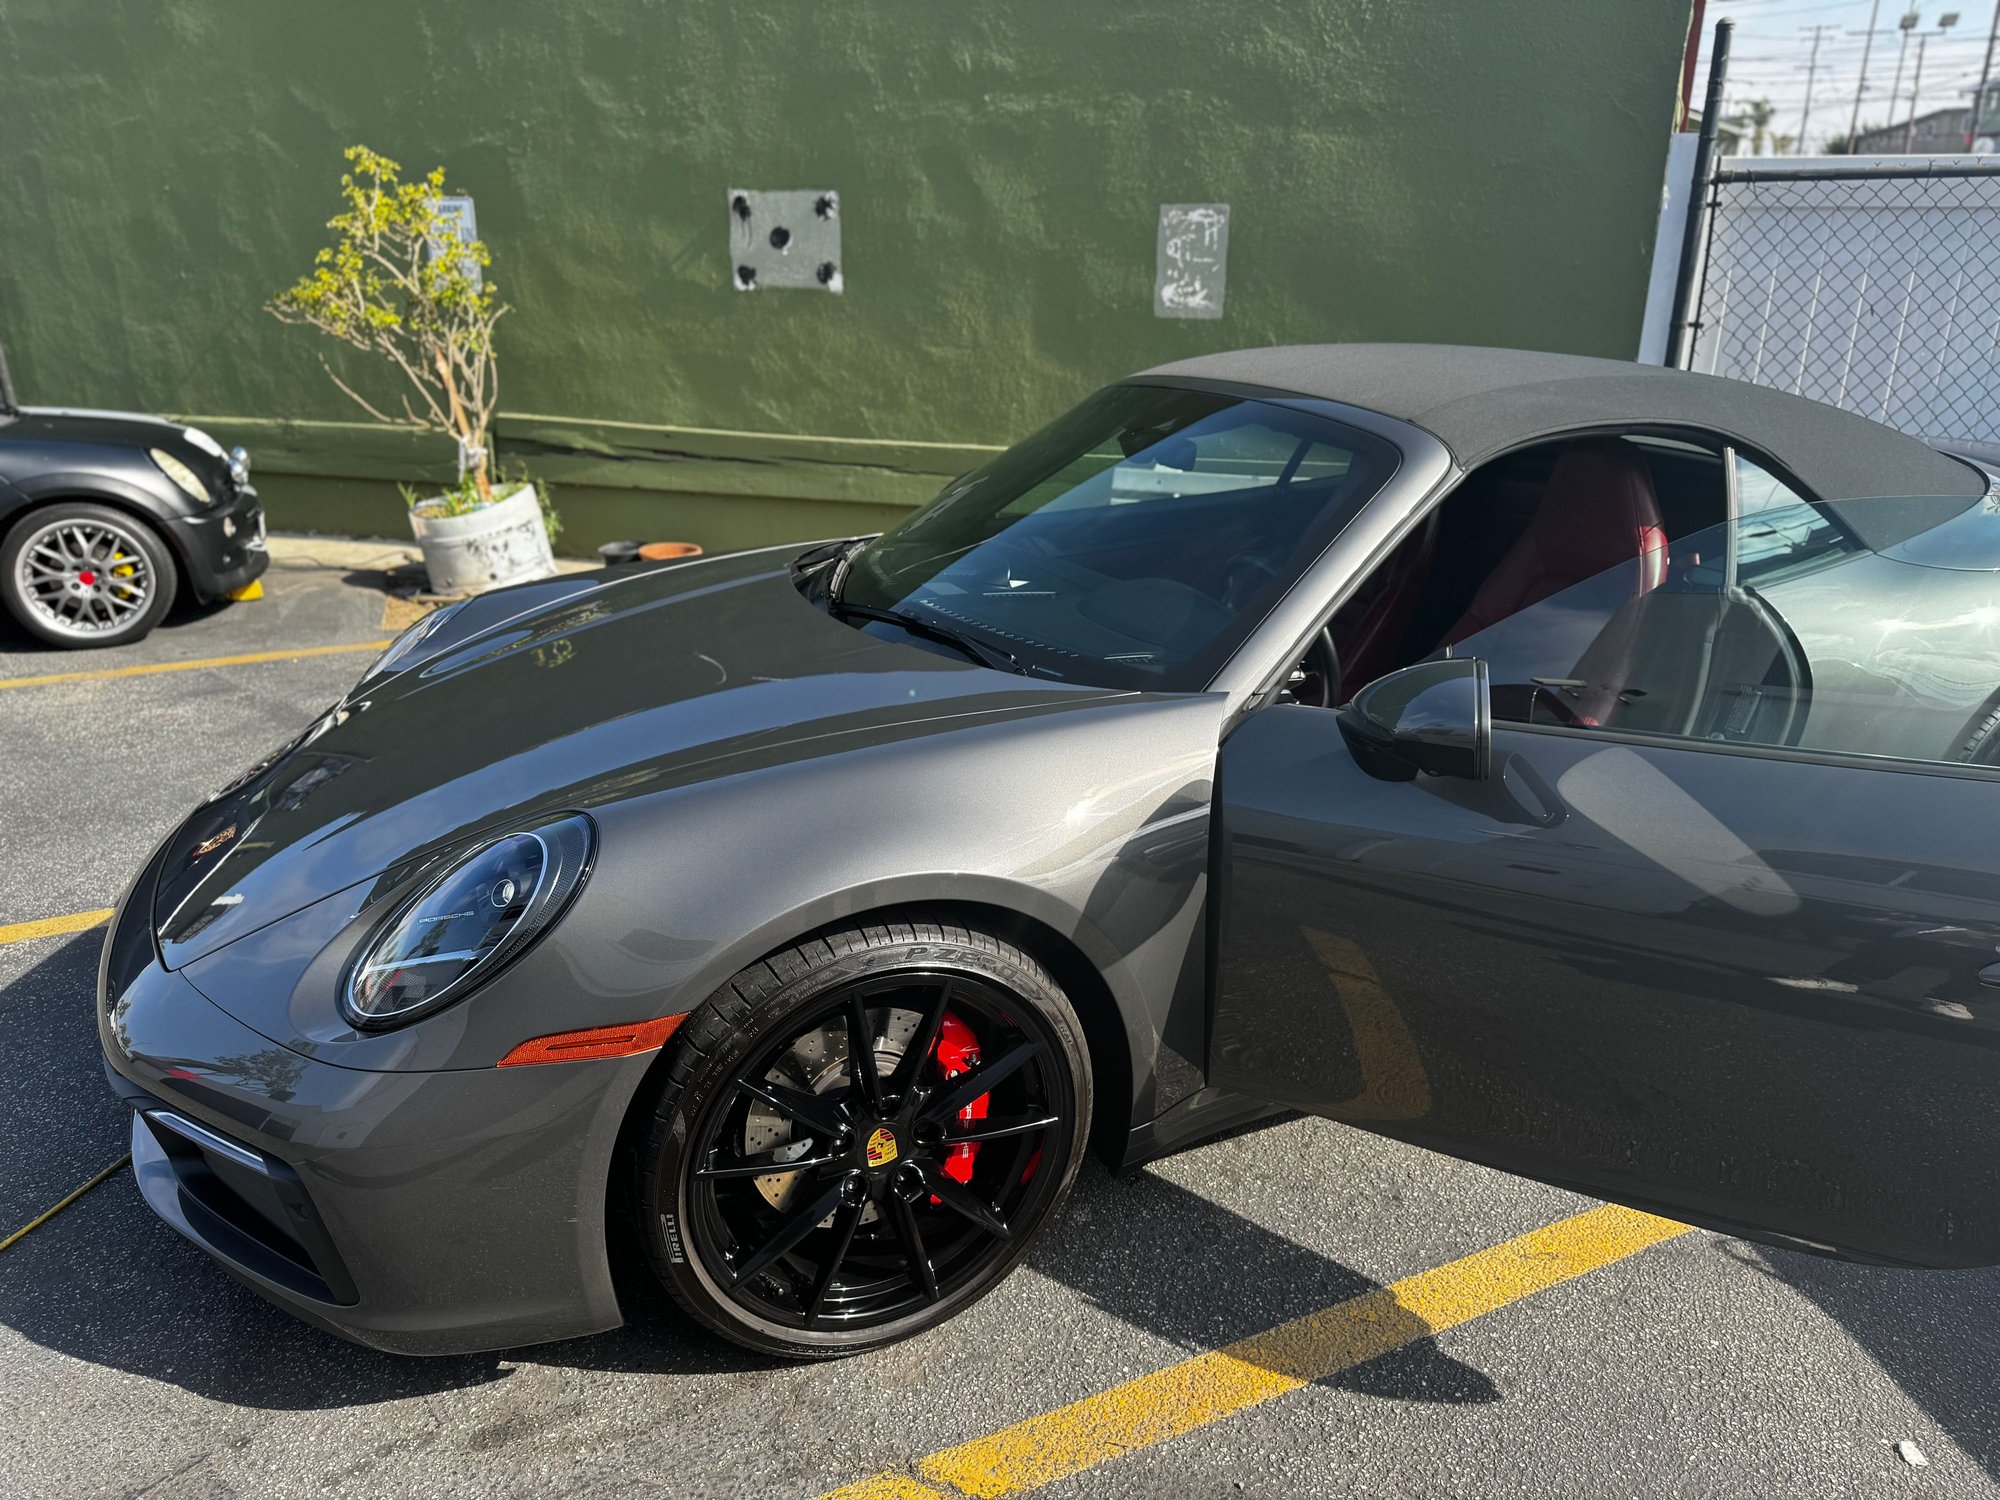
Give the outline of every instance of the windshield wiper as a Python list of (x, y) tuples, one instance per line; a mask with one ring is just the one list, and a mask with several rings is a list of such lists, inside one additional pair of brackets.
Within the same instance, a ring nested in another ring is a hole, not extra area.
[(841, 590), (854, 559), (872, 538), (861, 538), (846, 544), (829, 576), (827, 591), (829, 600), (839, 603)]
[(829, 610), (837, 615), (893, 624), (915, 635), (923, 636), (955, 649), (980, 665), (1017, 673), (1023, 670), (1016, 656), (915, 614), (891, 608), (883, 608), (850, 602), (830, 595), (828, 601)]

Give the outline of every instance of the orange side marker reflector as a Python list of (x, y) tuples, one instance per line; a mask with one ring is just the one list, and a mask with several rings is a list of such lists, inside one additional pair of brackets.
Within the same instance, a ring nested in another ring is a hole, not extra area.
[(503, 1057), (496, 1066), (509, 1067), (636, 1055), (661, 1048), (686, 1017), (682, 1014), (649, 1021), (557, 1033), (524, 1041)]

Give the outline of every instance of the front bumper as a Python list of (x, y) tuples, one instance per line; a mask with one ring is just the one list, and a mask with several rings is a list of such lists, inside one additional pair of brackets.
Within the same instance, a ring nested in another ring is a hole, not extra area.
[(228, 502), (203, 513), (173, 517), (167, 524), (193, 594), (201, 602), (210, 602), (259, 578), (269, 566), (265, 515), (256, 489), (246, 483)]
[(151, 952), (149, 870), (115, 916), (100, 983), (98, 1026), (112, 1087), (134, 1108), (133, 1161), (141, 1193), (156, 1212), (249, 1287), (309, 1322), (362, 1344), (401, 1354), (448, 1354), (501, 1348), (601, 1332), (622, 1322), (607, 1255), (605, 1206), (610, 1165), (624, 1113), (652, 1057), (519, 1068), (412, 1073), (362, 1071), (315, 1061), (271, 1041), (221, 1011)]

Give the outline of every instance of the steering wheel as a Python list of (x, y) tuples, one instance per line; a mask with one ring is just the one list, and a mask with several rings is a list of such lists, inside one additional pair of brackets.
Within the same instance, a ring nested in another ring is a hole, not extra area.
[(1231, 556), (1225, 565), (1224, 574), (1225, 581), (1224, 600), (1233, 611), (1241, 612), (1254, 602), (1258, 594), (1279, 579), (1279, 571), (1273, 562), (1258, 552), (1246, 549)]
[(1342, 699), (1343, 689), (1337, 651), (1330, 626), (1323, 627), (1315, 634), (1286, 686), (1280, 690), (1280, 699), (1305, 706), (1329, 708), (1338, 706)]

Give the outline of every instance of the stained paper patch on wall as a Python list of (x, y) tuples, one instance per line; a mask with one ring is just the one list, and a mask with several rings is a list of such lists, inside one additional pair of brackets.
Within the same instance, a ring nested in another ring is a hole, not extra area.
[(740, 292), (777, 287), (843, 292), (844, 282), (841, 258), (840, 205), (838, 194), (831, 190), (756, 190), (732, 188), (728, 193), (731, 284)]
[(1229, 231), (1228, 204), (1164, 204), (1160, 208), (1156, 264), (1155, 315), (1166, 318), (1221, 318), (1223, 311)]
[[(474, 199), (466, 195), (449, 195), (438, 197), (437, 208), (440, 220), (462, 242), (468, 244), (478, 239)], [(461, 256), (464, 273), (475, 287), (483, 287), (483, 272), (477, 261), (468, 253)], [(441, 238), (432, 242), (430, 249), (434, 257), (443, 256), (445, 247)]]

